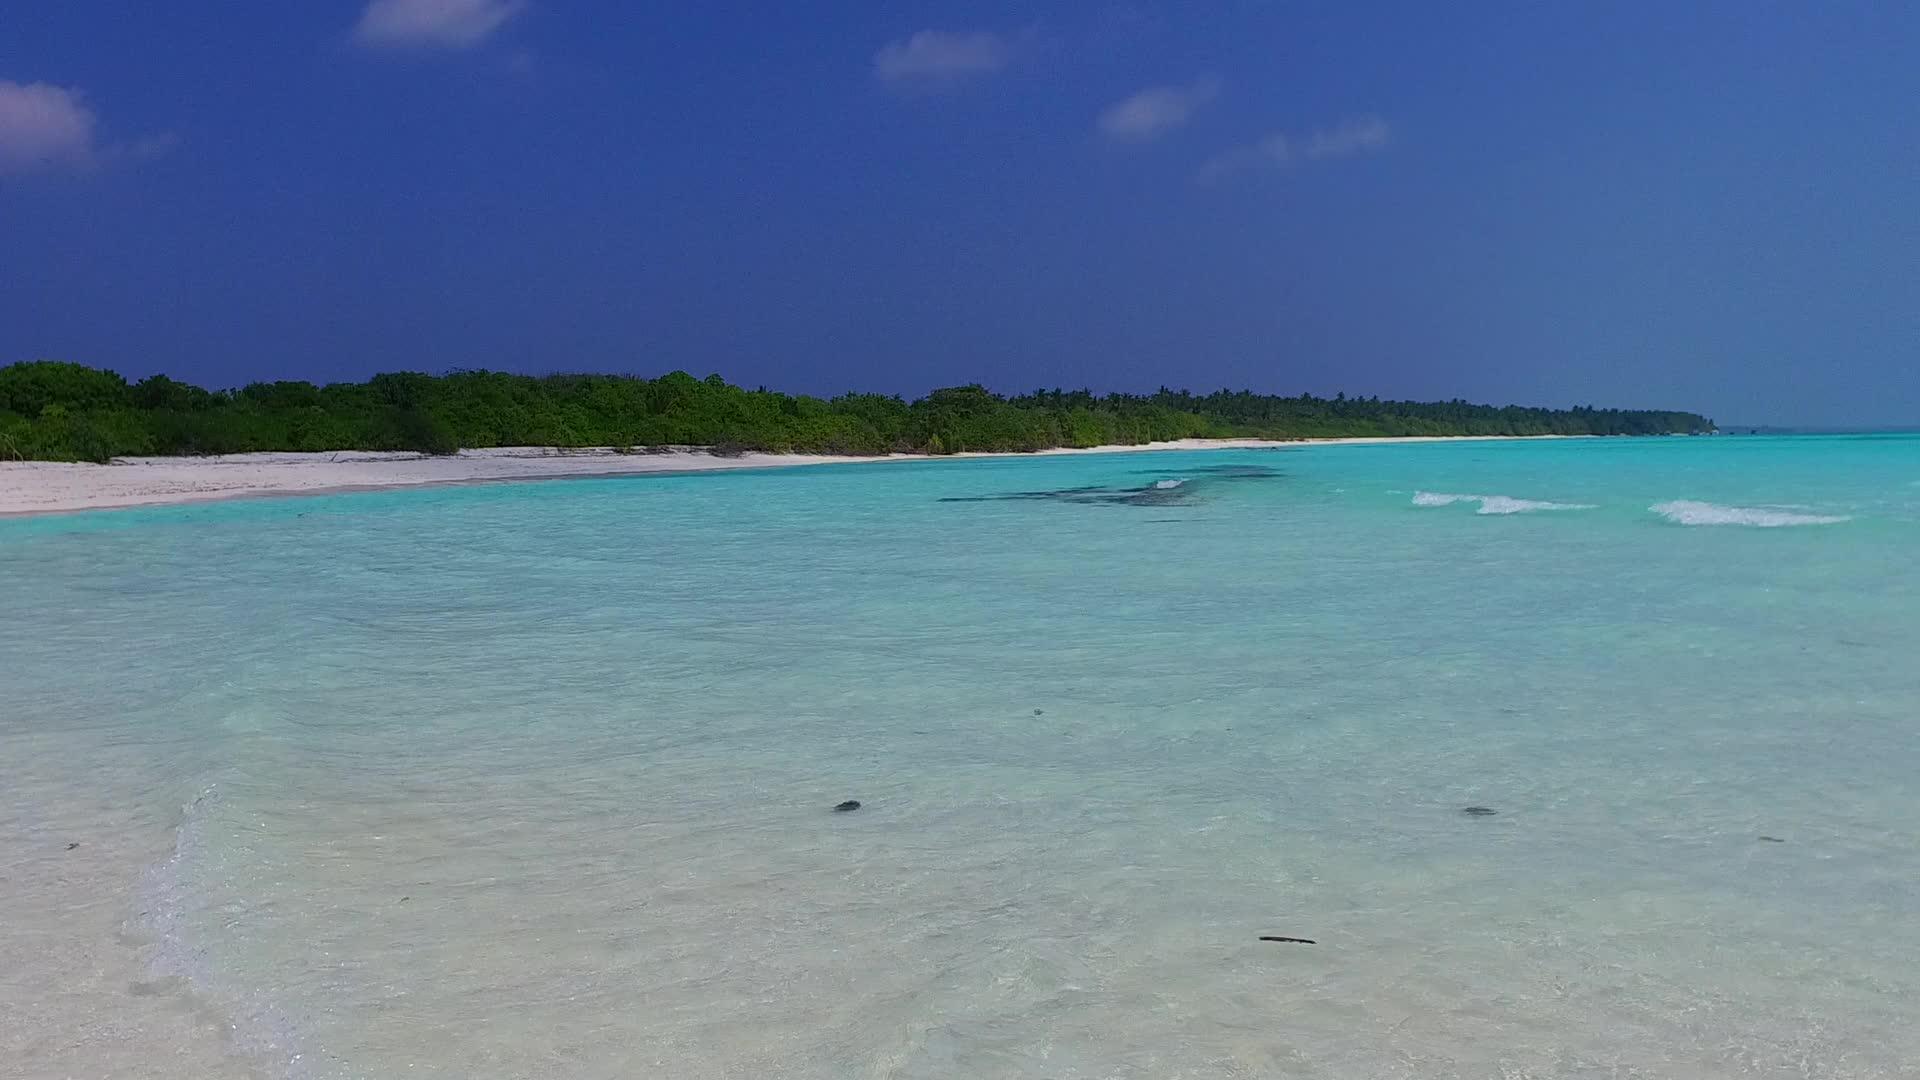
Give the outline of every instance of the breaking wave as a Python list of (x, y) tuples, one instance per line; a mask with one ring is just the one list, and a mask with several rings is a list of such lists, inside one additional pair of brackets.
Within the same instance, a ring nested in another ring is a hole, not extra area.
[(1438, 493), (1421, 491), (1414, 494), (1412, 501), (1415, 506), (1436, 507), (1465, 502), (1479, 503), (1478, 515), (1504, 515), (1544, 511), (1587, 510), (1597, 508), (1592, 504), (1582, 504), (1523, 499), (1500, 495)]
[(1814, 514), (1774, 507), (1734, 507), (1699, 501), (1675, 500), (1652, 505), (1649, 509), (1674, 523), (1689, 526), (1729, 525), (1755, 527), (1780, 527), (1839, 524), (1852, 519), (1847, 516)]

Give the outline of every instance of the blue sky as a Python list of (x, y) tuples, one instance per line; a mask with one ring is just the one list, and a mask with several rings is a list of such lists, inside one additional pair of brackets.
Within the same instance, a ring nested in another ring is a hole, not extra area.
[(1863, 3), (1371, 4), (1278, 2), (669, 4), (520, 0), (108, 3), (66, 0), (0, 7), (0, 362), (48, 356), (222, 386), (278, 376), (326, 381), (399, 368), (720, 372), (736, 382), (823, 394), (855, 387), (907, 393), (973, 379), (1001, 389), (1191, 387), (1697, 408), (1727, 422), (1920, 422), (1920, 5)]

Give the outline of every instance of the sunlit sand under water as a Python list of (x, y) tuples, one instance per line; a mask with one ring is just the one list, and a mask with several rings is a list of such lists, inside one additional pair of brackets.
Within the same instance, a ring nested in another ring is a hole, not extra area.
[(1920, 1075), (1920, 569), (1920, 441), (1698, 439), (1422, 446), (926, 463), (352, 495), (0, 522), (0, 901), (0, 1075), (30, 1077), (1104, 1078), (1905, 1077)]

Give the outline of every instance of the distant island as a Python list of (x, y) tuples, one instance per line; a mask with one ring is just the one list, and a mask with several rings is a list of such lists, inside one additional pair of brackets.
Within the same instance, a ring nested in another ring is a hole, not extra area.
[(1052, 390), (1007, 397), (975, 385), (936, 390), (915, 402), (883, 394), (851, 393), (829, 399), (736, 387), (715, 374), (702, 380), (678, 371), (656, 378), (598, 374), (523, 375), (465, 370), (440, 376), (406, 372), (377, 375), (363, 383), (256, 382), (234, 390), (211, 391), (157, 374), (132, 384), (114, 372), (66, 362), (35, 361), (0, 368), (0, 459), (100, 462), (132, 455), (204, 455), (267, 451), (400, 450), (440, 454), (472, 449), (514, 446), (641, 448), (692, 445), (727, 450), (840, 455), (1030, 451), (1196, 439), (1256, 438), (1281, 440), (1383, 436), (1667, 435), (1713, 433), (1713, 421), (1692, 412), (1582, 408), (1556, 409), (1303, 395), (1288, 397), (1224, 391), (1201, 395), (1164, 388), (1145, 395)]

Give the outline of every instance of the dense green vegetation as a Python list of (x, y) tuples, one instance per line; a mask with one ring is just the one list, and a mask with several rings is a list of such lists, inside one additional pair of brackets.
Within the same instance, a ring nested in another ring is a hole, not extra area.
[(1190, 437), (1302, 438), (1374, 435), (1666, 434), (1711, 431), (1711, 421), (1692, 413), (1581, 408), (1564, 410), (1305, 396), (1283, 397), (1224, 391), (1203, 396), (1163, 389), (1150, 395), (1049, 391), (1004, 398), (975, 385), (938, 390), (915, 402), (877, 394), (848, 394), (828, 400), (732, 386), (716, 375), (700, 380), (678, 371), (656, 379), (603, 375), (525, 376), (491, 372), (389, 373), (359, 384), (255, 383), (232, 391), (210, 391), (157, 375), (130, 384), (116, 373), (68, 363), (32, 362), (0, 368), (0, 458), (103, 461), (121, 455), (353, 449), (453, 452), (459, 448), (525, 445), (641, 447), (691, 445), (787, 452), (878, 454), (896, 451), (959, 452), (1121, 444)]

